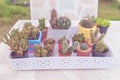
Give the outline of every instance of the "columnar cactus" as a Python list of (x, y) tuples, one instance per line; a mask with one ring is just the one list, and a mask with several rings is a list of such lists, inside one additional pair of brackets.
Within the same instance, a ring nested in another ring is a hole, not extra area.
[[(97, 30), (93, 33), (92, 29), (90, 33), (91, 39), (93, 44), (97, 44), (96, 43), (104, 38), (104, 33), (101, 34), (99, 38), (98, 34), (99, 30), (100, 29), (95, 29)], [(97, 37), (98, 35), (98, 38)]]
[(74, 46), (70, 46), (69, 48), (69, 45), (67, 41), (66, 37), (64, 37), (62, 45), (62, 53), (65, 54), (68, 52), (72, 52), (74, 50), (78, 47), (79, 43), (75, 42), (74, 41)]
[(44, 28), (45, 30), (45, 18), (41, 18), (43, 19), (39, 19), (39, 28), (42, 32)]
[(98, 52), (102, 53), (106, 51), (107, 51), (108, 48), (107, 47), (103, 42), (104, 41), (98, 41), (95, 47), (95, 51)]

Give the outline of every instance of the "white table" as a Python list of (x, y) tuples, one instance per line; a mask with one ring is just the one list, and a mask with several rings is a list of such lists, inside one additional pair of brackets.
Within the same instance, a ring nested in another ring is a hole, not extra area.
[[(16, 71), (13, 69), (12, 68), (9, 61), (8, 54), (10, 52), (6, 51), (10, 48), (8, 46), (3, 43), (0, 43), (0, 55), (1, 53), (0, 58), (0, 80), (46, 80), (50, 79), (55, 80), (99, 80), (97, 79), (102, 80), (120, 80), (120, 55), (119, 51), (120, 47), (119, 43), (120, 41), (120, 21), (111, 21), (111, 25), (106, 35), (105, 40), (110, 47), (112, 47), (112, 51), (114, 56), (114, 62), (113, 66), (109, 69), (104, 69), (100, 70), (102, 69), (94, 70), (96, 69), (89, 70), (91, 69), (85, 70), (80, 69), (78, 70), (42, 70), (34, 71), (36, 70), (32, 71)], [(23, 26), (21, 25), (19, 24), (24, 24), (22, 23), (27, 22), (31, 20), (19, 20), (13, 27), (11, 30), (14, 28), (21, 27)], [(37, 21), (35, 19), (33, 22), (32, 20), (33, 24), (39, 24), (35, 22)], [(72, 22), (75, 23), (72, 25), (77, 24), (77, 21)], [(48, 21), (45, 23), (48, 24), (49, 27)]]

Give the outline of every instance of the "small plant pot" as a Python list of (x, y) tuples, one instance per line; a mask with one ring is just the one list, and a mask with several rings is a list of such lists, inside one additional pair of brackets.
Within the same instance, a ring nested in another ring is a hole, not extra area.
[(90, 55), (92, 48), (89, 47), (87, 50), (82, 50), (79, 48), (76, 49), (77, 56), (90, 56)]
[(28, 50), (28, 52), (33, 53), (34, 51), (32, 50), (34, 50), (33, 46), (35, 45), (33, 44), (40, 44), (41, 42), (42, 34), (41, 30), (38, 36), (38, 39), (34, 40), (28, 40), (29, 45)]
[(17, 58), (28, 58), (28, 54), (26, 50), (24, 53), (23, 51), (23, 55), (19, 55), (14, 52), (12, 52), (10, 53), (10, 57), (14, 59)]
[(86, 28), (82, 27), (79, 23), (78, 27), (79, 25), (78, 30), (78, 34), (79, 34), (83, 33), (85, 35), (85, 39), (88, 40), (92, 39), (91, 38), (90, 33), (92, 29), (94, 33), (96, 29), (96, 26), (95, 26), (92, 28)]
[(92, 55), (94, 57), (103, 57), (107, 56), (110, 52), (110, 50), (108, 49), (104, 52), (103, 53), (95, 51), (94, 48), (95, 50), (95, 46), (93, 46)]
[(62, 53), (62, 49), (63, 48), (59, 49), (59, 56), (62, 56), (60, 57), (65, 56), (71, 56), (72, 52), (64, 53)]
[(42, 31), (42, 41), (47, 38), (48, 27), (44, 27), (46, 28)]
[(108, 26), (98, 26), (100, 30), (101, 35), (102, 33), (106, 34), (108, 29)]

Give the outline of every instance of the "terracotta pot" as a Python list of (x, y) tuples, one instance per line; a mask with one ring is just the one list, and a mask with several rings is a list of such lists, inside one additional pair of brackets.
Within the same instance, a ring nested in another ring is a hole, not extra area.
[(42, 32), (42, 41), (47, 38), (47, 34), (48, 28), (46, 26), (45, 28)]
[(24, 51), (22, 55), (19, 55), (14, 52), (11, 52), (10, 56), (12, 57), (10, 58), (27, 58), (28, 56), (28, 55), (27, 51)]
[(82, 50), (78, 47), (76, 51), (78, 57), (79, 56), (90, 56), (90, 55), (92, 48), (88, 47), (88, 49), (86, 50)]
[[(59, 41), (62, 39), (59, 39), (58, 42), (58, 48), (61, 49), (62, 49), (62, 43)], [(68, 44), (70, 43), (69, 39), (67, 40)]]
[(72, 52), (67, 53), (63, 54), (62, 52), (62, 48), (60, 49), (59, 49), (58, 53), (59, 51), (59, 56), (62, 56), (60, 57), (65, 56), (71, 56)]

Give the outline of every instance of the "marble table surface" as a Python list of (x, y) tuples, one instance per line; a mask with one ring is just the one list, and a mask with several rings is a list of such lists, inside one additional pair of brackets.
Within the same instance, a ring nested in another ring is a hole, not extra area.
[[(10, 64), (10, 61), (8, 57), (8, 49), (9, 47), (3, 43), (1, 41), (0, 46), (0, 80), (49, 80), (47, 79), (56, 80), (120, 80), (120, 51), (119, 53), (120, 47), (120, 21), (111, 21), (111, 26), (110, 26), (106, 35), (105, 38), (106, 43), (108, 43), (112, 49), (113, 55), (114, 55), (113, 58), (113, 64), (111, 68), (107, 69), (84, 69), (68, 70), (39, 70), (23, 71), (18, 71), (14, 70)], [(20, 25), (18, 25), (24, 22), (29, 20), (19, 20), (13, 27), (11, 30), (14, 28), (19, 27), (20, 27)], [(72, 22), (75, 23), (77, 22)]]

